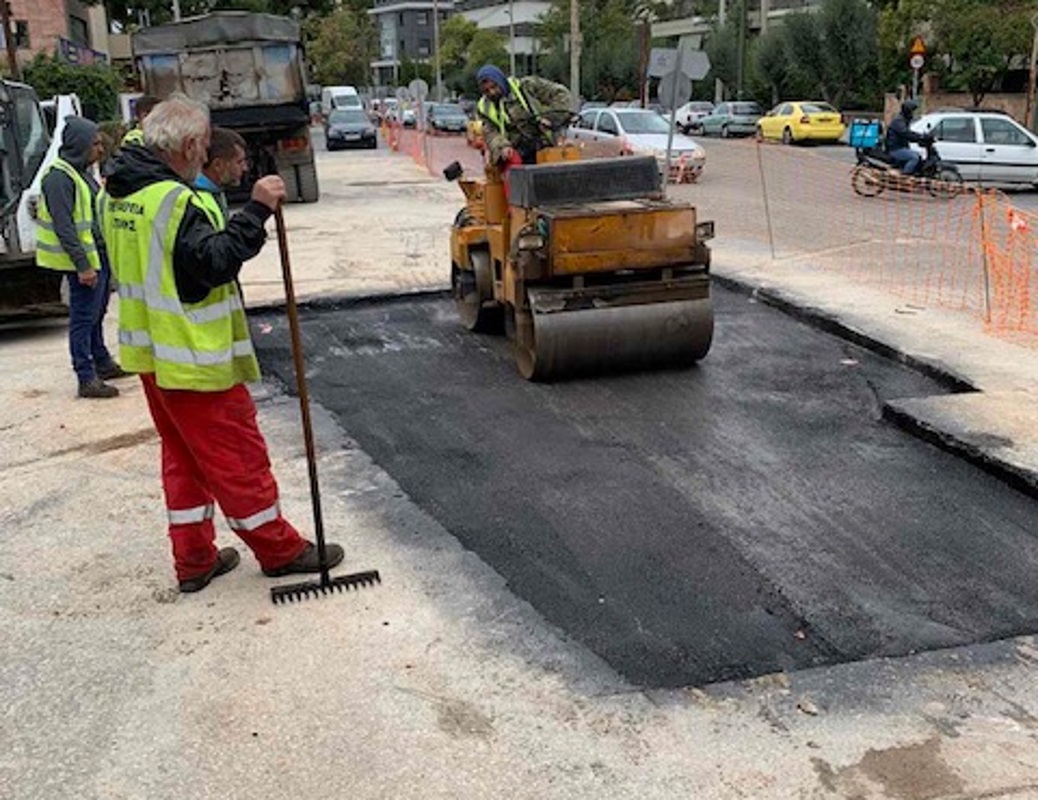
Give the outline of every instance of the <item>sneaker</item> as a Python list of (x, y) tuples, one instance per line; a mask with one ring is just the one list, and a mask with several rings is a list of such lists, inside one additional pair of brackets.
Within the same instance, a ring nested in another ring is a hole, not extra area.
[(102, 381), (128, 377), (134, 374), (124, 370), (118, 363), (113, 361), (111, 364), (96, 370), (98, 378)]
[(236, 549), (232, 547), (227, 547), (219, 550), (217, 560), (213, 567), (207, 572), (199, 576), (179, 581), (179, 592), (184, 593), (190, 593), (197, 592), (203, 589), (216, 577), (228, 573), (237, 567), (240, 561), (240, 557)]
[(81, 398), (91, 398), (100, 399), (113, 398), (119, 395), (119, 391), (116, 387), (106, 384), (99, 378), (95, 378), (90, 381), (79, 384), (78, 395)]
[[(321, 572), (321, 566), (319, 562), (318, 549), (314, 544), (308, 543), (306, 548), (298, 557), (286, 564), (276, 568), (269, 569), (263, 568), (263, 574), (268, 577), (278, 577), (292, 574)], [(344, 549), (337, 544), (327, 543), (325, 549), (327, 564), (329, 569), (341, 563), (344, 557)]]

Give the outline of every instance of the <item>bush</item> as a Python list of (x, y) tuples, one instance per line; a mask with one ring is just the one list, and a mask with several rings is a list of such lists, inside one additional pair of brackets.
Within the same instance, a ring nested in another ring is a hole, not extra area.
[(23, 70), (24, 81), (33, 87), (42, 100), (61, 94), (77, 94), (82, 104), (84, 117), (101, 122), (118, 118), (118, 96), (122, 81), (117, 70), (106, 64), (83, 66), (68, 64), (46, 54), (39, 54)]

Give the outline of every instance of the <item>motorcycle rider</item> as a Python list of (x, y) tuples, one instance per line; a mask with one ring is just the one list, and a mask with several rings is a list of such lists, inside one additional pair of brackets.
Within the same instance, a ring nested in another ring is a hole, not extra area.
[(918, 107), (918, 103), (911, 99), (902, 103), (900, 113), (891, 121), (886, 134), (886, 147), (888, 156), (899, 166), (903, 175), (911, 175), (915, 173), (922, 159), (920, 154), (910, 148), (910, 143), (924, 143), (931, 137), (911, 131), (910, 124), (914, 114)]

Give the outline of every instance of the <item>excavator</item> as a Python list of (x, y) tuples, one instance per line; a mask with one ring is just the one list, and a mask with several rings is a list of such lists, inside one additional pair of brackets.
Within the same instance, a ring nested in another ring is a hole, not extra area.
[(445, 178), (458, 182), (467, 202), (456, 216), (451, 235), (451, 289), (458, 315), (464, 328), (476, 332), (506, 334), (513, 342), (518, 373), (528, 380), (547, 381), (606, 371), (688, 366), (705, 357), (711, 346), (714, 324), (710, 290), (708, 240), (714, 236), (713, 221), (699, 221), (695, 206), (665, 197), (657, 162), (651, 157), (586, 158), (577, 143), (560, 142), (557, 134), (554, 145), (538, 149), (536, 164), (512, 167), (507, 173), (507, 185), (496, 165), (485, 163), (483, 179), (466, 177), (458, 161), (444, 169)]

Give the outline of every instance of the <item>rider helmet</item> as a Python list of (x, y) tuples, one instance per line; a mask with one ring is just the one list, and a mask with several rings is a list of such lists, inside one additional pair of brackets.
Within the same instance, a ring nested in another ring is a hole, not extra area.
[(904, 117), (911, 119), (918, 108), (918, 104), (916, 100), (910, 99), (902, 103), (901, 108), (901, 112)]

